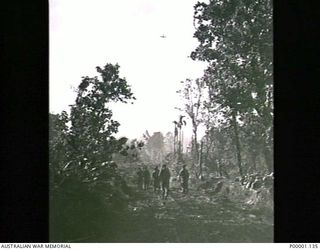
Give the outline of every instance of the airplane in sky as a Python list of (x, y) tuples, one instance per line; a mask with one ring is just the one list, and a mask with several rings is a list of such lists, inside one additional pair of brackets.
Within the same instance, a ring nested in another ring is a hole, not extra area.
[(164, 34), (159, 37), (163, 38), (166, 38), (166, 36)]

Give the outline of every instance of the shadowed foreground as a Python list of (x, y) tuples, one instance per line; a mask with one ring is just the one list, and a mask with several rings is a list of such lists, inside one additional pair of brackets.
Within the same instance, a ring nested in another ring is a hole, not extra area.
[[(192, 187), (188, 195), (182, 194), (177, 185), (174, 186), (167, 200), (162, 200), (159, 195), (154, 193), (151, 189), (146, 191), (137, 191), (124, 209), (118, 209), (95, 206), (91, 203), (96, 212), (92, 217), (88, 217), (83, 210), (78, 215), (74, 213), (73, 217), (78, 219), (78, 224), (70, 225), (71, 222), (76, 223), (69, 217), (69, 223), (64, 220), (60, 222), (60, 227), (55, 220), (55, 230), (51, 231), (51, 241), (56, 242), (60, 241), (69, 242), (160, 242), (209, 242), (213, 243), (226, 242), (273, 242), (273, 216), (272, 212), (262, 208), (256, 209), (252, 206), (245, 203), (234, 202), (227, 198), (227, 196), (218, 194), (209, 196), (204, 190), (200, 190)], [(85, 209), (79, 201), (79, 209)], [(70, 228), (65, 226), (69, 224)]]

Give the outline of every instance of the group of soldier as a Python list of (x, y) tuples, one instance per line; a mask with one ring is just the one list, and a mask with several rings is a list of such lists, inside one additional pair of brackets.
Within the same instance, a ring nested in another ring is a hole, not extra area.
[[(170, 179), (171, 175), (170, 171), (167, 165), (163, 164), (160, 170), (158, 165), (154, 167), (152, 174), (150, 174), (150, 173), (147, 166), (141, 167), (138, 168), (137, 174), (137, 178), (138, 188), (142, 190), (146, 190), (150, 187), (151, 177), (152, 177), (153, 188), (154, 192), (159, 193), (161, 190), (161, 194), (163, 199), (167, 199), (169, 192)], [(181, 185), (183, 194), (187, 194), (188, 192), (189, 171), (186, 169), (186, 165), (183, 165), (181, 170), (179, 174), (179, 178)]]

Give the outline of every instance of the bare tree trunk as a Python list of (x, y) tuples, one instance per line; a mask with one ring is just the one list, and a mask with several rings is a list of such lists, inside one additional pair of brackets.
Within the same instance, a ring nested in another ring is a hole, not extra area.
[(238, 127), (236, 119), (236, 115), (234, 111), (232, 113), (232, 125), (234, 130), (235, 138), (234, 136), (236, 146), (236, 150), (238, 165), (240, 176), (243, 177), (243, 170), (242, 165), (241, 152), (240, 139), (239, 141)]
[(199, 160), (199, 147), (197, 141), (197, 127), (194, 123), (193, 121), (193, 138), (194, 136), (193, 140), (194, 150), (194, 155), (195, 157), (194, 162), (198, 162)]
[(221, 156), (222, 154), (220, 148), (220, 141), (217, 147), (216, 146), (217, 154), (217, 158), (216, 163), (217, 161), (217, 172), (220, 177), (224, 176), (223, 175), (222, 170)]
[(201, 143), (199, 155), (199, 175), (201, 179), (203, 178), (202, 165), (202, 157), (203, 145), (203, 141), (201, 141)]
[(271, 150), (266, 146), (268, 145), (264, 145), (263, 153), (266, 164), (267, 165), (267, 169), (268, 173), (271, 173), (273, 170), (272, 153)]
[(181, 154), (183, 154), (183, 149), (184, 151), (183, 147), (184, 141), (184, 134), (182, 130), (181, 135)]
[(268, 169), (269, 173), (273, 172), (273, 129), (271, 129), (268, 139), (268, 145), (269, 147), (267, 149), (268, 155), (267, 159), (268, 157)]
[(178, 161), (181, 161), (182, 147), (182, 130), (183, 129), (179, 128), (179, 132), (178, 145)]

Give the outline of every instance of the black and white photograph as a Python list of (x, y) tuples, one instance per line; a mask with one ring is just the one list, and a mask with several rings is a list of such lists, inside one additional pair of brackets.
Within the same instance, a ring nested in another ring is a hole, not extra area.
[(274, 141), (273, 133), (274, 107), (273, 46), (273, 1), (267, 0), (49, 0), (49, 241), (54, 243), (274, 243)]

